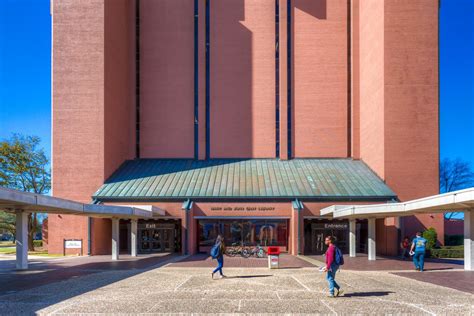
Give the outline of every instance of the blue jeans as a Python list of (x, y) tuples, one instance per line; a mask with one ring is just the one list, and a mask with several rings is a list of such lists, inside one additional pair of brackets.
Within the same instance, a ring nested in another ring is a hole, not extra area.
[(331, 264), (331, 269), (327, 271), (327, 275), (326, 278), (328, 282), (330, 295), (334, 295), (335, 288), (339, 290), (340, 288), (340, 287), (335, 280), (336, 271), (338, 270), (339, 266), (338, 266), (334, 264), (332, 266)]
[(416, 269), (424, 270), (424, 260), (425, 252), (423, 251), (415, 251), (415, 253), (413, 256), (413, 261)]
[(223, 256), (221, 256), (217, 258), (218, 265), (214, 271), (212, 272), (215, 273), (218, 271), (219, 271), (220, 275), (224, 275), (223, 274), (222, 270), (224, 261)]

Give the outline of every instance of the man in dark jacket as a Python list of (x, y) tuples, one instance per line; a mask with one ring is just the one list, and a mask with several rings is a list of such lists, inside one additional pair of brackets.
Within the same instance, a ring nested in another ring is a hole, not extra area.
[(321, 270), (328, 273), (326, 277), (329, 285), (329, 290), (330, 294), (329, 297), (335, 297), (341, 295), (343, 292), (340, 287), (335, 280), (336, 273), (339, 268), (339, 264), (338, 266), (335, 259), (336, 255), (336, 248), (334, 244), (334, 236), (327, 236), (325, 239), (325, 243), (328, 247), (325, 255), (326, 261), (326, 266)]

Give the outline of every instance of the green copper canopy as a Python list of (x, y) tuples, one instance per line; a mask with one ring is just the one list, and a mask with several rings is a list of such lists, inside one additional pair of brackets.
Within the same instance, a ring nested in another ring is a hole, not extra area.
[(389, 200), (396, 199), (396, 194), (362, 161), (347, 159), (294, 159), (285, 161), (274, 159), (217, 159), (204, 161), (180, 159), (141, 159), (127, 161), (118, 169), (94, 195), (93, 198), (104, 201), (119, 200), (141, 200), (200, 199), (272, 199), (277, 200), (282, 199), (339, 200)]

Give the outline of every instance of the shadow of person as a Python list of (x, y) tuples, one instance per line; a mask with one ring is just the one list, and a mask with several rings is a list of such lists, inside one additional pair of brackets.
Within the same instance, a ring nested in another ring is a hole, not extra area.
[(241, 279), (258, 278), (271, 277), (274, 275), (242, 275), (238, 276), (230, 276), (226, 278), (228, 279)]
[(342, 297), (370, 297), (374, 296), (377, 297), (382, 296), (386, 296), (395, 292), (387, 291), (375, 291), (373, 292), (361, 292), (347, 293)]

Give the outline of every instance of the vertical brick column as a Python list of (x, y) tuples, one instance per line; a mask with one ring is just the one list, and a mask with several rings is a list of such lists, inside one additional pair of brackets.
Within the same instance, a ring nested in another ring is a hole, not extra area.
[(302, 212), (301, 208), (296, 206), (295, 204), (299, 204), (299, 202), (293, 202), (292, 207), (290, 225), (290, 232), (291, 236), (290, 245), (290, 254), (294, 255), (298, 255), (302, 253), (302, 248), (303, 250), (302, 244), (304, 237), (302, 221), (303, 221)]

